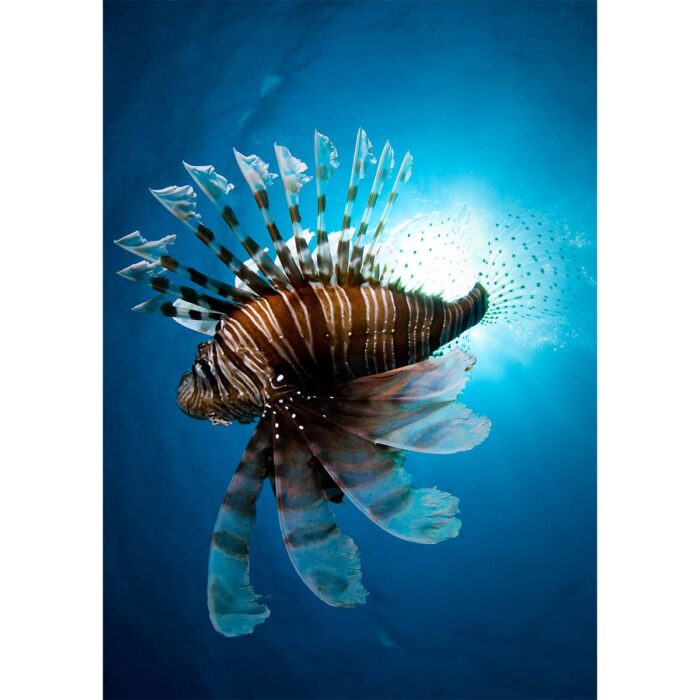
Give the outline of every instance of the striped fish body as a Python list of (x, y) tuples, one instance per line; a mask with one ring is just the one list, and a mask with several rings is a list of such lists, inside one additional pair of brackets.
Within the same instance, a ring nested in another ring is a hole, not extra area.
[[(236, 413), (223, 405), (240, 397), (241, 383), (254, 393), (261, 393), (256, 405), (260, 409), (279, 387), (291, 385), (305, 392), (327, 391), (338, 383), (403, 367), (425, 360), (434, 352), (479, 322), (487, 310), (486, 290), (479, 284), (466, 296), (452, 302), (444, 302), (441, 298), (367, 284), (359, 286), (307, 286), (254, 300), (235, 310), (221, 323), (213, 341), (215, 348), (209, 372), (221, 378), (220, 383), (205, 375), (201, 390), (203, 397), (210, 390), (228, 417)], [(251, 355), (260, 358), (256, 364), (246, 360)]]

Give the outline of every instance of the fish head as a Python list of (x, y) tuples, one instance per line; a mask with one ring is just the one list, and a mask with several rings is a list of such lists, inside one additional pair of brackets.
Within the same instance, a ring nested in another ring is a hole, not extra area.
[(227, 368), (224, 374), (214, 351), (214, 340), (199, 344), (192, 368), (183, 374), (178, 387), (177, 400), (180, 409), (187, 415), (195, 419), (206, 420), (218, 425), (227, 425), (234, 421), (245, 423), (253, 422), (261, 413), (264, 402), (264, 396), (257, 389), (257, 385), (243, 368), (248, 367), (241, 361), (239, 369), (227, 361)]

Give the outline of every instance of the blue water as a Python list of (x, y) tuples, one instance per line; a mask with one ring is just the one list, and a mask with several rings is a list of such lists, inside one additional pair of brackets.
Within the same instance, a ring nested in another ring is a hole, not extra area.
[[(591, 2), (341, 3), (108, 2), (105, 6), (105, 194), (104, 673), (107, 698), (589, 698), (595, 696), (596, 628), (596, 424), (595, 289), (586, 290), (567, 320), (569, 342), (511, 354), (482, 352), (464, 400), (494, 423), (489, 440), (471, 452), (448, 456), (410, 456), (407, 465), (418, 485), (436, 485), (460, 497), (463, 526), (459, 538), (429, 548), (395, 540), (346, 504), (336, 509), (340, 526), (360, 547), (368, 604), (353, 610), (329, 608), (303, 587), (284, 551), (269, 487), (262, 492), (251, 556), (253, 585), (268, 598), (273, 615), (250, 636), (228, 640), (212, 630), (206, 610), (206, 574), (210, 534), (222, 495), (252, 430), (250, 426), (217, 427), (185, 417), (175, 403), (175, 388), (202, 337), (163, 318), (130, 313), (149, 293), (113, 274), (134, 261), (110, 242), (138, 228), (150, 239), (178, 232), (177, 256), (221, 275), (204, 248), (151, 198), (146, 188), (189, 183), (180, 163), (213, 164), (240, 187), (230, 148), (271, 158), (275, 139), (310, 163), (314, 127), (334, 138), (346, 168), (357, 127), (364, 126), (378, 147), (388, 136), (400, 154), (409, 147), (415, 158), (414, 176), (401, 199), (406, 210), (438, 208), (443, 197), (473, 199), (481, 206), (517, 206), (544, 213), (587, 242), (580, 253), (592, 273), (595, 259), (595, 4)], [(265, 241), (255, 208), (240, 192), (242, 222)], [(342, 203), (336, 198), (328, 216), (341, 217)], [(304, 200), (308, 224), (315, 208)], [(337, 177), (339, 192), (346, 180), (346, 169)]]

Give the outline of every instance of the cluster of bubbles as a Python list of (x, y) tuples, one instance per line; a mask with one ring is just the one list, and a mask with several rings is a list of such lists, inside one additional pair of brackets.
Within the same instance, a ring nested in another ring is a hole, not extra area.
[[(576, 324), (571, 323), (572, 313), (595, 285), (581, 261), (581, 253), (588, 243), (580, 236), (574, 236), (563, 226), (554, 226), (545, 218), (532, 213), (515, 212), (496, 217), (491, 213), (460, 207), (452, 210), (420, 214), (398, 225), (385, 235), (378, 255), (386, 271), (383, 279), (408, 290), (439, 296), (448, 301), (462, 297), (478, 280), (489, 292), (489, 309), (481, 324), (485, 326), (506, 328), (513, 341), (530, 346), (549, 344), (560, 346), (577, 334)], [(475, 329), (452, 342), (466, 349)]]

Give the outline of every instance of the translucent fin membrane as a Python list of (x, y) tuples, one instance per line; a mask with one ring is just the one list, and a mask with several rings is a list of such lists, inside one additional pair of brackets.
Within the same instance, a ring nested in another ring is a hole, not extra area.
[(318, 415), (303, 405), (298, 408), (300, 419), (304, 421), (306, 437), (312, 452), (352, 502), (366, 515), (384, 529), (399, 538), (418, 543), (430, 544), (457, 536), (461, 522), (455, 517), (458, 510), (458, 498), (434, 489), (417, 489), (412, 486), (412, 479), (403, 467), (406, 453), (375, 444), (372, 440), (330, 420), (318, 420)]
[(538, 320), (549, 317), (562, 317), (569, 312), (570, 306), (587, 280), (586, 272), (576, 258), (575, 249), (543, 219), (533, 214), (516, 214), (509, 214), (494, 224), (486, 244), (486, 250), (480, 261), (479, 277), (490, 290), (490, 308), (484, 320), (486, 324), (502, 321), (509, 323), (518, 319)]
[[(215, 335), (218, 319), (213, 319), (193, 320), (189, 318), (173, 317), (173, 320), (180, 325), (194, 331), (210, 336)], [(174, 307), (178, 309), (205, 311), (202, 308), (179, 299), (174, 301)]]
[(333, 420), (353, 432), (364, 436), (378, 443), (398, 449), (431, 453), (450, 453), (469, 450), (484, 441), (490, 429), (490, 420), (476, 415), (461, 403), (454, 402), (468, 381), (468, 374), (475, 364), (475, 356), (453, 349), (443, 356), (379, 374), (367, 376), (334, 388), (332, 398), (316, 398), (310, 405), (317, 414), (333, 416)]
[(312, 592), (329, 605), (340, 607), (350, 607), (364, 603), (367, 593), (362, 584), (358, 548), (350, 538), (340, 532), (318, 479), (310, 466), (312, 455), (290, 411), (284, 406), (280, 406), (274, 418), (273, 439), (275, 490), (281, 528), (287, 551), (296, 571)]

